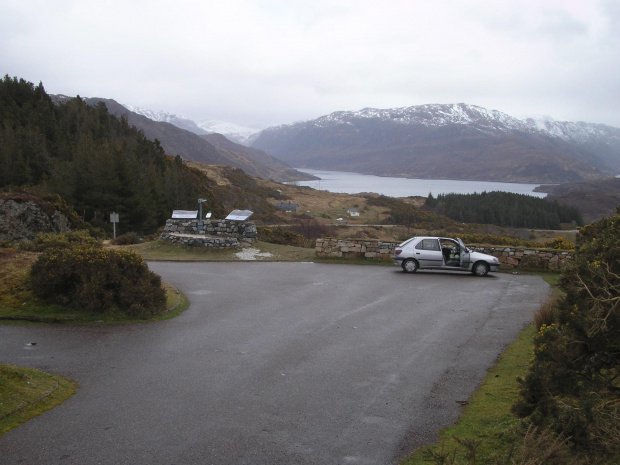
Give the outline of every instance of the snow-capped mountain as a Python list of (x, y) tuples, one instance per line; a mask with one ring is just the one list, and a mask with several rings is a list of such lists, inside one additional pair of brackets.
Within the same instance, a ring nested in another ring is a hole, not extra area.
[(258, 136), (260, 129), (253, 128), (215, 120), (207, 120), (197, 124), (199, 127), (209, 133), (216, 133), (224, 135), (227, 138), (232, 141), (249, 147), (251, 144)]
[(207, 134), (208, 132), (198, 126), (194, 121), (184, 117), (162, 111), (156, 112), (151, 110), (124, 104), (122, 106), (135, 113), (146, 117), (153, 121), (162, 122), (166, 122), (199, 135)]
[(244, 145), (249, 146), (261, 130), (222, 121), (212, 120), (208, 120), (198, 123), (186, 117), (161, 111), (158, 112), (130, 105), (123, 104), (124, 107), (133, 112), (141, 115), (158, 122), (166, 122), (199, 135), (217, 133), (223, 135), (232, 141)]
[[(474, 105), (461, 103), (448, 105), (438, 104), (430, 104), (391, 109), (383, 109), (367, 108), (357, 111), (340, 111), (306, 122), (317, 127), (324, 127), (336, 124), (352, 124), (353, 120), (366, 119), (375, 119), (408, 125), (419, 125), (427, 127), (437, 127), (449, 125), (467, 125), (478, 129), (505, 132), (518, 131), (536, 133), (542, 132), (549, 136), (556, 137), (567, 141), (578, 142), (590, 141), (594, 138), (608, 137), (620, 129), (600, 124), (580, 122), (561, 122), (548, 118), (530, 118), (522, 120), (496, 110), (490, 110)], [(306, 123), (296, 123), (277, 126), (266, 130), (280, 129)]]
[(365, 108), (359, 111), (340, 111), (309, 121), (264, 129), (252, 145), (284, 160), (293, 166), (311, 168), (361, 172), (370, 174), (449, 179), (475, 179), (535, 182), (561, 182), (592, 178), (620, 172), (620, 129), (598, 124), (563, 122), (549, 120), (519, 119), (498, 111), (461, 103), (457, 104), (432, 104), (390, 109)]

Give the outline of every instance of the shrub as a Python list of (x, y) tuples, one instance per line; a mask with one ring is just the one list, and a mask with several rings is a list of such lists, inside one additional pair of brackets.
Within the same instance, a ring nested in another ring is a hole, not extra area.
[(466, 244), (486, 244), (498, 246), (521, 247), (539, 247), (540, 245), (533, 242), (521, 240), (517, 237), (511, 236), (488, 234), (461, 234), (460, 237)]
[(521, 400), (514, 406), (514, 411), (536, 426), (548, 429), (569, 439), (575, 450), (593, 457), (620, 459), (620, 223), (620, 207), (615, 215), (591, 224), (581, 229), (577, 237), (575, 258), (562, 274), (559, 284), (565, 295), (557, 304), (555, 320), (550, 324), (542, 324), (536, 337), (534, 358), (527, 376), (522, 382)]
[(297, 224), (291, 227), (291, 232), (295, 233), (303, 237), (303, 246), (309, 247), (313, 247), (317, 238), (334, 235), (334, 228), (318, 222), (316, 219), (300, 219)]
[(545, 243), (544, 246), (550, 248), (560, 250), (574, 250), (575, 247), (573, 243), (561, 237), (557, 237), (551, 241)]
[(127, 245), (136, 244), (141, 242), (140, 237), (136, 232), (129, 232), (119, 236), (111, 242), (115, 245)]
[(31, 281), (36, 295), (56, 303), (64, 304), (73, 309), (98, 314), (113, 312), (120, 312), (131, 318), (141, 318), (162, 312), (165, 308), (165, 293), (161, 286), (161, 278), (150, 271), (140, 256), (134, 252), (109, 250), (90, 246), (82, 246), (73, 248), (47, 249), (31, 267)]
[(542, 303), (539, 309), (534, 316), (534, 322), (535, 326), (538, 331), (544, 326), (550, 326), (556, 321), (557, 317), (557, 298), (553, 298)]
[(62, 249), (80, 246), (94, 247), (100, 245), (100, 241), (90, 235), (88, 231), (84, 230), (77, 230), (59, 234), (46, 233), (38, 234), (36, 239), (32, 241), (20, 243), (20, 249), (29, 251), (42, 252), (52, 249)]
[(284, 245), (303, 246), (304, 242), (304, 237), (300, 234), (293, 232), (289, 227), (276, 227), (272, 228), (266, 227), (258, 227), (258, 235), (261, 240), (266, 242)]

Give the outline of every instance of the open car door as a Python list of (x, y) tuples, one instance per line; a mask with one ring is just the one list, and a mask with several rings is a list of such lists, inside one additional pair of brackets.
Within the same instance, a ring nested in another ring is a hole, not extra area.
[(463, 242), (461, 238), (457, 238), (458, 244), (459, 242), (460, 252), (460, 266), (463, 268), (468, 268), (470, 263), (470, 252)]

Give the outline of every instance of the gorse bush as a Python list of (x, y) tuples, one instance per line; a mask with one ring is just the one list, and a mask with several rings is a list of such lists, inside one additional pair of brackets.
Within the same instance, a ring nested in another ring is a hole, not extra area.
[(540, 244), (529, 241), (525, 241), (516, 237), (512, 236), (488, 234), (461, 234), (460, 237), (466, 244), (485, 244), (499, 246), (526, 247), (540, 247)]
[(546, 247), (559, 250), (574, 250), (575, 247), (573, 243), (561, 237), (557, 237), (551, 241), (545, 243), (545, 247)]
[(261, 240), (267, 242), (276, 244), (296, 246), (303, 246), (304, 242), (304, 238), (303, 235), (292, 231), (287, 227), (258, 227), (258, 233)]
[(23, 243), (22, 249), (27, 249), (31, 251), (42, 252), (53, 249), (60, 249), (71, 248), (79, 246), (84, 247), (96, 247), (100, 245), (100, 241), (90, 235), (88, 231), (84, 230), (79, 230), (58, 234), (46, 233), (38, 234), (36, 238), (27, 245)]
[(291, 226), (290, 231), (296, 234), (303, 238), (299, 245), (307, 247), (314, 247), (317, 238), (330, 236), (334, 234), (334, 228), (320, 223), (315, 219), (300, 219), (296, 225)]
[(111, 242), (115, 245), (126, 245), (137, 244), (141, 242), (139, 234), (135, 232), (129, 232), (119, 236)]
[(161, 280), (159, 276), (150, 271), (140, 256), (134, 252), (107, 250), (95, 246), (83, 245), (72, 248), (48, 249), (36, 260), (31, 269), (31, 281), (36, 295), (51, 302), (63, 304), (72, 309), (97, 314), (120, 312), (131, 318), (143, 318), (165, 311), (165, 293), (161, 286)]
[(535, 355), (529, 372), (522, 384), (522, 399), (514, 406), (514, 411), (538, 427), (547, 429), (568, 438), (576, 451), (591, 458), (592, 463), (619, 463), (620, 457), (620, 207), (615, 215), (582, 228), (577, 237), (575, 258), (562, 274), (559, 284), (565, 295), (558, 303), (552, 321), (542, 322), (535, 340)]

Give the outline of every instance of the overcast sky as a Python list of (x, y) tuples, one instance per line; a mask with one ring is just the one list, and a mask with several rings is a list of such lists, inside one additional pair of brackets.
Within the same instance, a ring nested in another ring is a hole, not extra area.
[(620, 127), (620, 0), (174, 0), (0, 0), (0, 72), (34, 82), (43, 82), (48, 93), (111, 98), (121, 103), (186, 116), (198, 122), (211, 119), (261, 127), (316, 118), (334, 111), (402, 107), (430, 103), (470, 103), (519, 117), (547, 116), (557, 120), (602, 123)]

